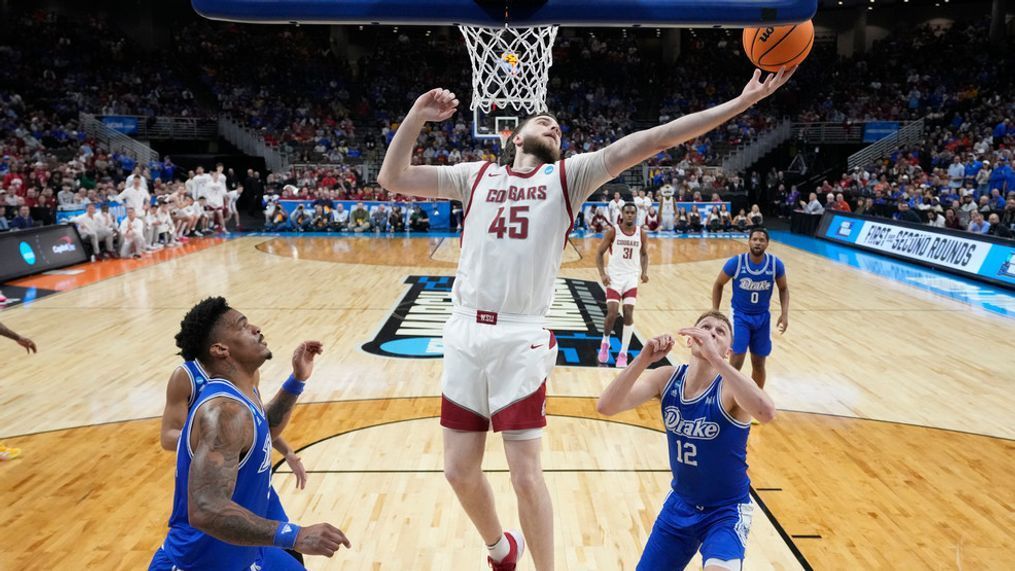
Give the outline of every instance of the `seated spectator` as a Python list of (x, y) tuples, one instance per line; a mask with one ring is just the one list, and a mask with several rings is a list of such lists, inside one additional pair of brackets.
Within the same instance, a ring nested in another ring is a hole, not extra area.
[(429, 231), (430, 222), (427, 213), (419, 206), (414, 206), (413, 210), (410, 216), (410, 229), (415, 232), (425, 232)]
[(1010, 195), (1006, 202), (1006, 206), (1000, 218), (1002, 224), (1011, 230), (1015, 230), (1015, 196)]
[(703, 221), (697, 205), (693, 205), (688, 217), (689, 228), (691, 232), (701, 232), (703, 228)]
[(644, 224), (647, 231), (654, 232), (658, 230), (660, 223), (659, 214), (655, 207), (651, 206), (645, 216)]
[(300, 232), (311, 229), (312, 217), (310, 213), (306, 210), (305, 205), (300, 203), (289, 217), (289, 221), (290, 229)]
[(604, 207), (597, 207), (589, 225), (590, 230), (595, 233), (603, 233), (610, 225), (607, 216), (606, 216)]
[(145, 230), (144, 223), (141, 219), (136, 216), (135, 208), (127, 207), (127, 216), (120, 222), (119, 233), (121, 237), (120, 257), (124, 258), (129, 257), (140, 258), (146, 250), (144, 234)]
[(400, 206), (396, 205), (391, 208), (388, 222), (390, 232), (405, 232), (405, 214)]
[(676, 219), (675, 229), (683, 234), (687, 234), (689, 227), (689, 221), (686, 209), (683, 207), (679, 207)]
[(733, 221), (730, 213), (727, 208), (725, 202), (719, 206), (719, 216), (721, 225), (723, 230), (727, 232), (731, 231), (733, 226)]
[(985, 195), (981, 196), (977, 204), (977, 210), (983, 215), (987, 215), (992, 211), (992, 207), (990, 201), (990, 197)]
[(332, 229), (332, 217), (330, 209), (324, 205), (319, 203), (315, 203), (309, 226), (312, 230), (320, 232), (331, 231)]
[(29, 229), (35, 226), (35, 221), (32, 219), (29, 206), (21, 206), (18, 211), (18, 215), (11, 221), (10, 226), (13, 229)]
[(750, 222), (747, 217), (744, 209), (740, 209), (737, 216), (733, 219), (733, 223), (737, 230), (741, 232), (745, 232)]
[(1006, 199), (1002, 197), (999, 189), (995, 188), (991, 190), (991, 195), (989, 199), (989, 203), (991, 210), (999, 212), (1004, 210), (1006, 205)]
[(914, 211), (910, 209), (908, 202), (900, 201), (897, 206), (898, 212), (894, 215), (894, 219), (918, 224), (922, 224), (923, 223), (918, 214)]
[(852, 210), (849, 204), (845, 199), (843, 193), (838, 193), (835, 198), (835, 210), (847, 212), (851, 212)]
[(721, 219), (719, 215), (718, 208), (712, 207), (706, 216), (705, 228), (710, 232), (719, 232), (721, 228)]
[(809, 214), (823, 214), (824, 208), (818, 200), (816, 193), (812, 192), (809, 196), (809, 201), (807, 202), (800, 201), (802, 211)]
[(971, 220), (967, 230), (970, 232), (978, 234), (987, 234), (990, 229), (990, 224), (984, 219), (982, 214), (978, 211), (974, 211), (971, 215)]
[[(114, 238), (113, 232), (103, 224), (97, 212), (95, 205), (90, 203), (86, 207), (85, 213), (71, 219), (78, 231), (83, 241), (90, 243), (92, 248), (92, 259), (111, 256), (115, 253)], [(104, 250), (100, 247), (100, 243), (105, 245)]]
[(59, 208), (70, 210), (74, 209), (72, 207), (77, 205), (78, 202), (76, 193), (72, 191), (69, 184), (64, 184), (57, 196)]
[(928, 220), (927, 224), (932, 227), (941, 228), (945, 227), (945, 221), (944, 217), (940, 215), (935, 211), (931, 210), (928, 214)]
[(332, 212), (332, 229), (336, 231), (344, 231), (347, 229), (349, 222), (349, 211), (345, 210), (344, 205), (339, 203)]
[(10, 226), (6, 216), (6, 205), (0, 203), (0, 232), (6, 231), (10, 230)]
[(963, 230), (965, 229), (962, 225), (956, 213), (955, 209), (950, 208), (945, 211), (944, 223), (944, 227), (949, 229), (956, 230)]
[(759, 227), (763, 225), (763, 216), (761, 212), (758, 203), (751, 206), (751, 211), (748, 215), (748, 219), (752, 227)]
[(971, 221), (971, 214), (977, 211), (979, 207), (974, 203), (972, 194), (967, 194), (962, 197), (961, 202), (958, 208), (957, 213), (960, 223), (966, 229)]
[(356, 204), (356, 207), (350, 215), (351, 221), (349, 229), (355, 232), (362, 232), (370, 230), (371, 227), (369, 214), (362, 202)]
[(283, 231), (292, 229), (288, 216), (280, 202), (275, 202), (274, 207), (271, 211), (271, 217), (265, 227), (272, 231)]
[(868, 197), (868, 198), (861, 199), (859, 200), (855, 214), (861, 215), (874, 216), (873, 207), (873, 199)]
[(371, 222), (375, 232), (384, 232), (388, 230), (389, 226), (389, 213), (383, 204), (379, 204), (373, 210), (371, 214)]
[(1015, 235), (1009, 227), (1001, 223), (1001, 219), (997, 213), (991, 213), (988, 219), (989, 229), (987, 233), (990, 235), (998, 237), (1011, 239)]

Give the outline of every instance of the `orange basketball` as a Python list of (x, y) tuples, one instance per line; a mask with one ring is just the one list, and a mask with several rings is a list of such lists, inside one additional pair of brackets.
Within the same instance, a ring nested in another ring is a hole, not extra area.
[(743, 32), (743, 46), (748, 57), (756, 67), (766, 71), (777, 71), (781, 67), (791, 68), (802, 63), (809, 53), (813, 45), (814, 37), (814, 29), (811, 20), (797, 24), (782, 26), (773, 26), (757, 28), (745, 28)]

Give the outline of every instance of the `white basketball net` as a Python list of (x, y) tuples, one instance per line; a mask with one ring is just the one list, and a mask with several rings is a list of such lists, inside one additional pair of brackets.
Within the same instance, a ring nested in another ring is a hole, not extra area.
[(510, 107), (531, 114), (545, 111), (549, 68), (552, 64), (552, 49), (558, 29), (557, 25), (519, 28), (507, 27), (495, 28), (459, 25), (469, 50), (472, 68), (473, 94), (471, 108), (489, 112), (495, 105), (499, 110)]

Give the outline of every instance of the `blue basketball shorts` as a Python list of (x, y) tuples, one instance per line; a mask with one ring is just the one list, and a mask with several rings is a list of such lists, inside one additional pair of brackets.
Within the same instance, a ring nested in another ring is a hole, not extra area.
[(747, 314), (739, 312), (732, 312), (733, 330), (733, 341), (731, 349), (734, 354), (745, 354), (749, 348), (752, 355), (763, 357), (769, 356), (772, 350), (771, 329), (771, 313), (767, 312), (756, 314)]
[[(305, 571), (305, 567), (291, 555), (279, 547), (261, 547), (260, 554), (255, 563), (251, 564), (240, 564), (235, 571), (257, 570), (262, 571)], [(161, 547), (154, 555), (149, 567), (149, 571), (206, 571), (195, 569), (184, 569), (175, 565)], [(210, 571), (221, 571), (219, 570), (206, 570)]]
[(278, 521), (288, 522), (290, 521), (273, 486), (269, 486), (269, 491), (268, 504), (266, 516), (267, 519)]
[(700, 509), (687, 503), (675, 493), (671, 492), (658, 516), (637, 567), (637, 571), (683, 571), (696, 552), (700, 550), (703, 562), (713, 559), (724, 561), (742, 561), (745, 555), (747, 540), (751, 525), (754, 506), (747, 497), (744, 502)]

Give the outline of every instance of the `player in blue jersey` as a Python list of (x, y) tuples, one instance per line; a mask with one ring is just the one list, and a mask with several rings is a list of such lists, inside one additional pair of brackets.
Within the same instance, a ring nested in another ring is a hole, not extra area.
[[(210, 377), (198, 358), (185, 361), (174, 370), (167, 386), (166, 403), (161, 423), (160, 440), (162, 447), (169, 451), (176, 451), (180, 435), (189, 413)], [(300, 458), (281, 435), (289, 418), (288, 414), (279, 426), (271, 428), (272, 445), (281, 454), (296, 476), (298, 489), (305, 489), (307, 474)], [(307, 341), (298, 346), (293, 355), (293, 376), (298, 380), (304, 381), (309, 377), (312, 370), (314, 356), (321, 353), (321, 343), (314, 341)], [(273, 486), (269, 488), (269, 506), (267, 516), (269, 520), (290, 521)], [(298, 562), (303, 563), (302, 554), (291, 550), (287, 550)], [(179, 346), (185, 338), (182, 331), (177, 336)], [(256, 386), (259, 391), (259, 372)]]
[[(256, 384), (259, 367), (272, 356), (259, 329), (220, 298), (207, 298), (191, 309), (183, 320), (177, 342), (185, 359), (202, 361), (209, 377), (187, 416), (178, 444), (173, 510), (169, 522), (169, 533), (150, 564), (151, 570), (297, 570), (304, 567), (282, 549), (292, 549), (304, 554), (332, 556), (343, 545), (351, 545), (341, 530), (325, 523), (305, 527), (268, 518), (271, 455), (271, 428), (280, 426), (291, 412), (305, 384), (292, 375), (267, 406), (262, 405)], [(306, 361), (312, 368), (313, 352)]]
[(766, 253), (770, 236), (765, 228), (755, 227), (749, 233), (749, 252), (730, 258), (725, 264), (714, 282), (712, 293), (712, 311), (719, 311), (725, 284), (732, 280), (731, 314), (733, 326), (733, 341), (730, 362), (738, 371), (742, 368), (749, 348), (751, 353), (752, 377), (759, 387), (764, 388), (766, 378), (765, 361), (772, 351), (770, 301), (773, 290), (778, 286), (781, 311), (777, 324), (779, 332), (784, 333), (788, 327), (789, 305), (789, 290), (783, 262), (773, 255)]
[(682, 329), (678, 333), (687, 337), (692, 357), (687, 365), (659, 367), (642, 376), (649, 365), (665, 356), (674, 346), (674, 339), (667, 334), (649, 340), (633, 363), (608, 386), (598, 400), (597, 411), (610, 416), (634, 408), (654, 398), (661, 397), (661, 414), (666, 431), (672, 474), (672, 488), (656, 521), (637, 568), (641, 571), (683, 570), (700, 548), (704, 571), (741, 571), (753, 509), (749, 494), (746, 457), (751, 417), (763, 422), (771, 421), (777, 413), (773, 402), (757, 385), (727, 362), (731, 343), (732, 326), (724, 314), (712, 311), (700, 316), (694, 327)]

